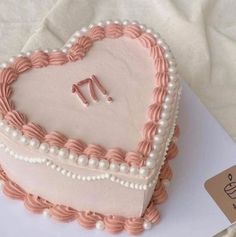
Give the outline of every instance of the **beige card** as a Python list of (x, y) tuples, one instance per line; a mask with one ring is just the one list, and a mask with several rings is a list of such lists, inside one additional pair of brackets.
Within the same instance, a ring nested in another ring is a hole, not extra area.
[(236, 166), (233, 166), (210, 179), (205, 182), (205, 187), (208, 192), (217, 204), (227, 217), (230, 221), (232, 223), (236, 221)]

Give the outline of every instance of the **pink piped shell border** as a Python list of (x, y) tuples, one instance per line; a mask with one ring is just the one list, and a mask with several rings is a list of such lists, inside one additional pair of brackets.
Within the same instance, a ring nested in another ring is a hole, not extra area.
[[(126, 218), (121, 216), (109, 215), (104, 215), (90, 211), (78, 211), (70, 207), (62, 205), (54, 204), (38, 196), (28, 193), (15, 183), (11, 181), (0, 165), (0, 180), (4, 180), (3, 192), (6, 196), (15, 199), (22, 200), (24, 204), (27, 209), (34, 213), (41, 214), (46, 209), (51, 217), (59, 221), (64, 222), (78, 221), (81, 226), (87, 229), (93, 229), (98, 221), (103, 221), (105, 226), (105, 230), (111, 233), (115, 234), (123, 231), (123, 230), (127, 231), (130, 235), (136, 235), (140, 234), (145, 230), (143, 225), (145, 221), (152, 224), (157, 224), (160, 220), (160, 213), (158, 209), (158, 205), (162, 204), (167, 200), (168, 196), (167, 192), (162, 180), (172, 180), (172, 171), (168, 163), (171, 160), (177, 155), (178, 149), (175, 143), (172, 143), (169, 148), (167, 158), (164, 165), (162, 167), (159, 178), (150, 202), (142, 217)], [(176, 138), (179, 134), (179, 130), (177, 126), (176, 131)]]
[[(94, 26), (84, 35), (78, 38), (68, 51), (67, 53), (56, 51), (49, 53), (42, 51), (35, 52), (30, 56), (22, 56), (9, 66), (1, 70), (0, 79), (0, 112), (10, 125), (19, 130), (25, 135), (31, 138), (36, 138), (41, 142), (46, 142), (50, 145), (58, 146), (60, 148), (66, 148), (77, 155), (84, 154), (90, 156), (95, 156), (100, 159), (104, 158), (111, 162), (124, 163), (131, 165), (143, 166), (146, 159), (152, 148), (153, 138), (157, 130), (157, 125), (161, 112), (161, 106), (167, 93), (168, 75), (167, 71), (168, 67), (168, 61), (163, 57), (164, 51), (157, 43), (152, 34), (145, 32), (137, 25), (129, 24), (125, 26), (113, 23), (104, 27), (98, 26)], [(28, 122), (27, 116), (16, 110), (13, 102), (10, 98), (12, 94), (11, 84), (16, 81), (19, 75), (33, 68), (38, 68), (45, 67), (49, 65), (62, 65), (69, 62), (73, 62), (82, 59), (96, 41), (106, 38), (110, 38), (114, 39), (123, 36), (138, 40), (142, 46), (148, 49), (153, 60), (157, 71), (154, 80), (155, 86), (153, 90), (152, 103), (148, 108), (147, 114), (148, 120), (144, 125), (142, 138), (135, 151), (126, 152), (119, 148), (112, 148), (107, 150), (99, 145), (93, 144), (87, 144), (79, 139), (68, 138), (62, 134), (54, 131), (49, 133), (41, 126), (33, 122)]]

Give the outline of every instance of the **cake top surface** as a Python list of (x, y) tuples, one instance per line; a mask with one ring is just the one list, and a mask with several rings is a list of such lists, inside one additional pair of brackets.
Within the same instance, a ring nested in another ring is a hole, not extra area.
[[(154, 154), (163, 153), (167, 146), (159, 146), (164, 142), (169, 144), (170, 134), (174, 127), (173, 113), (175, 109), (179, 90), (178, 79), (175, 75), (175, 65), (172, 55), (167, 46), (159, 36), (152, 34), (151, 30), (143, 30), (142, 26), (135, 23), (108, 23), (110, 24), (93, 26), (80, 33), (76, 33), (63, 50), (53, 50), (49, 52), (41, 50), (19, 56), (1, 70), (1, 88), (0, 109), (1, 113), (7, 123), (25, 137), (33, 139), (32, 145), (38, 147), (42, 143), (63, 149), (63, 155), (71, 152), (80, 155), (94, 156), (116, 162), (123, 162), (133, 165), (142, 166), (148, 157), (152, 158)], [(163, 150), (158, 152), (158, 146)]]
[[(128, 38), (123, 37), (118, 39), (105, 39), (95, 43), (83, 59), (72, 63), (68, 63), (63, 66), (50, 66), (40, 69), (35, 69), (21, 75), (17, 81), (13, 84), (14, 93), (12, 98), (17, 108), (25, 113), (30, 120), (41, 125), (48, 131), (57, 131), (71, 138), (78, 138), (89, 144), (98, 144), (107, 148), (115, 148), (119, 147), (127, 151), (135, 150), (142, 134), (141, 132), (145, 122), (147, 109), (150, 103), (150, 97), (153, 89), (155, 72), (153, 62), (146, 49), (140, 46), (140, 43)], [(89, 92), (89, 84), (87, 83), (79, 88), (90, 104), (86, 108), (75, 93), (72, 93), (72, 85), (80, 82), (89, 77), (94, 74), (113, 99), (113, 103), (108, 103), (107, 98), (100, 92), (95, 83), (94, 88), (98, 98), (98, 102), (94, 101)]]

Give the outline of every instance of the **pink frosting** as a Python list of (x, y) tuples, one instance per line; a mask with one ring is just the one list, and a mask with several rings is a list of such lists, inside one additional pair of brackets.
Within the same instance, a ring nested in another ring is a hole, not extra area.
[(41, 141), (43, 141), (44, 137), (46, 134), (46, 132), (41, 126), (31, 122), (32, 123), (29, 123), (25, 125), (23, 125), (22, 130), (25, 135), (31, 138), (35, 138), (35, 137)]
[(139, 152), (145, 157), (149, 154), (152, 148), (152, 142), (149, 140), (145, 140), (141, 141), (138, 145), (138, 152)]
[(50, 214), (57, 220), (64, 222), (68, 222), (72, 221), (76, 219), (78, 215), (77, 211), (72, 208), (64, 206), (65, 205), (55, 205), (50, 208)]
[(85, 52), (89, 52), (87, 51), (92, 47), (93, 43), (92, 39), (89, 37), (87, 36), (83, 36), (79, 38), (76, 43), (77, 44), (82, 47), (85, 51)]
[(107, 25), (105, 29), (105, 36), (108, 38), (118, 38), (122, 36), (123, 34), (123, 27), (121, 25), (117, 24), (109, 24), (111, 25)]
[(97, 221), (102, 220), (104, 219), (103, 215), (91, 212), (80, 212), (78, 216), (78, 220), (81, 226), (85, 227), (83, 228), (91, 229), (95, 227)]
[(24, 204), (27, 209), (35, 213), (41, 213), (46, 209), (51, 207), (52, 205), (52, 204), (45, 200), (37, 196), (31, 194), (27, 194), (26, 196), (25, 194)]
[(111, 233), (117, 233), (121, 232), (124, 228), (125, 218), (117, 216), (106, 216), (104, 219), (105, 227), (106, 225), (106, 230)]
[(14, 82), (17, 78), (17, 74), (14, 69), (10, 68), (6, 68), (2, 70), (0, 76), (0, 82), (4, 84), (10, 84)]
[(88, 35), (93, 41), (101, 40), (105, 38), (105, 32), (103, 27), (98, 26), (94, 26), (93, 28), (89, 30)]
[(22, 73), (30, 69), (31, 69), (32, 65), (30, 58), (26, 57), (19, 57), (21, 58), (17, 58), (13, 65), (12, 65), (16, 72), (18, 73)]
[(45, 136), (45, 141), (51, 145), (53, 145), (59, 147), (63, 147), (67, 141), (67, 137), (62, 134), (58, 132), (52, 132), (50, 133)]
[(13, 110), (9, 112), (8, 112), (5, 117), (5, 118), (9, 123), (9, 124), (18, 129), (21, 129), (23, 125), (27, 123), (27, 119), (25, 115), (21, 113), (14, 110)]
[(105, 157), (106, 158), (110, 161), (112, 162), (116, 162), (119, 163), (124, 162), (125, 154), (125, 153), (122, 149), (118, 148), (113, 148), (115, 149), (109, 149), (106, 154)]
[(173, 141), (170, 145), (166, 158), (169, 160), (173, 159), (178, 153), (178, 147), (177, 146)]
[(163, 97), (164, 99), (167, 94), (167, 92), (164, 88), (160, 87), (156, 87), (153, 92), (153, 101), (156, 103), (161, 104), (163, 101)]
[(49, 64), (52, 65), (62, 65), (68, 62), (68, 60), (66, 54), (62, 52), (52, 52), (47, 56), (49, 56), (48, 61), (49, 59)]
[(5, 115), (7, 113), (14, 109), (15, 107), (14, 103), (12, 101), (6, 100), (8, 99), (4, 97), (0, 97), (0, 110), (1, 114)]
[(11, 96), (12, 94), (12, 88), (7, 84), (3, 82), (1, 83), (0, 84), (0, 97), (6, 97), (6, 98)]
[(152, 34), (148, 33), (144, 33), (140, 35), (138, 39), (143, 46), (147, 48), (152, 48), (155, 44), (156, 46), (156, 41)]
[(150, 121), (146, 123), (144, 127), (143, 133), (145, 138), (147, 139), (145, 140), (152, 140), (152, 139), (156, 133), (157, 129), (157, 124), (154, 122)]
[(161, 105), (159, 103), (155, 103), (155, 104), (150, 105), (148, 111), (148, 115), (150, 119), (151, 120), (156, 122), (160, 119), (161, 109)]
[(160, 47), (156, 45), (150, 48), (150, 56), (155, 60), (163, 56), (163, 53)]
[(44, 67), (48, 65), (49, 63), (48, 56), (49, 55), (41, 51), (39, 51), (34, 53), (33, 53), (30, 58), (31, 58), (31, 62), (33, 67), (38, 68)]
[(157, 73), (155, 76), (155, 80), (157, 87), (161, 87), (162, 88), (167, 86), (168, 82), (168, 75), (165, 73)]
[(174, 133), (174, 136), (178, 138), (180, 135), (180, 130), (178, 125), (176, 125)]
[(173, 175), (172, 172), (172, 171), (168, 163), (166, 161), (166, 164), (162, 167), (160, 175), (160, 179), (166, 179), (171, 180)]
[(25, 196), (25, 193), (23, 189), (22, 189), (16, 184), (9, 180), (10, 181), (5, 182), (4, 188), (3, 191), (5, 195), (11, 198), (15, 199), (19, 199), (23, 200)]
[(124, 32), (123, 30), (125, 36), (128, 37), (132, 38), (133, 39), (138, 38), (142, 33), (142, 31), (138, 25), (128, 25), (124, 28)]
[(145, 214), (144, 215), (144, 219), (149, 222), (153, 224), (156, 223), (158, 223), (160, 220), (160, 213), (157, 209), (156, 206), (152, 200), (146, 210)]
[(125, 223), (124, 227), (126, 231), (130, 234), (135, 235), (141, 234), (144, 230), (143, 225), (144, 220), (141, 218), (130, 218), (126, 220)]
[(157, 205), (158, 203), (158, 205), (164, 202), (165, 202), (168, 197), (168, 195), (163, 184), (160, 182), (159, 181), (154, 191), (152, 199), (155, 205)]
[(86, 144), (82, 141), (78, 139), (77, 140), (73, 139), (68, 139), (65, 145), (65, 148), (67, 148), (71, 150), (72, 152), (81, 154), (84, 150), (86, 148)]
[(68, 52), (68, 56), (67, 56), (69, 61), (74, 61), (81, 60), (85, 55), (86, 51), (81, 45), (77, 44), (74, 45), (70, 48)]
[(144, 159), (143, 155), (139, 152), (128, 152), (126, 155), (125, 160), (129, 165), (140, 166), (144, 163)]
[(166, 60), (162, 58), (159, 58), (154, 61), (156, 68), (158, 68), (158, 73), (166, 73), (168, 66)]
[[(151, 150), (153, 137), (156, 131), (156, 124), (160, 117), (160, 106), (167, 94), (166, 89), (168, 81), (167, 66), (167, 62), (163, 56), (163, 51), (156, 43), (156, 41), (152, 34), (145, 32), (137, 25), (129, 24), (125, 26), (118, 24), (111, 24), (104, 27), (96, 26), (92, 27), (85, 35), (78, 38), (66, 54), (60, 51), (54, 51), (50, 53), (46, 53), (42, 51), (35, 52), (29, 57), (21, 57), (16, 59), (16, 61), (7, 68), (1, 71), (0, 80), (1, 85), (0, 94), (0, 112), (4, 115), (6, 120), (12, 125), (21, 130), (27, 136), (61, 147), (65, 147), (78, 154), (94, 155), (100, 158), (105, 158), (111, 161), (122, 162), (126, 162), (129, 164), (142, 165), (148, 154)], [(28, 123), (26, 118), (20, 112), (14, 111), (14, 103), (8, 99), (11, 94), (11, 88), (6, 86), (6, 84), (12, 84), (17, 78), (18, 74), (26, 71), (34, 67), (44, 67), (50, 65), (62, 65), (70, 61), (81, 60), (92, 46), (95, 41), (101, 40), (105, 37), (112, 38), (117, 38), (122, 36), (137, 39), (141, 44), (148, 49), (156, 67), (157, 71), (155, 78), (155, 87), (153, 91), (153, 100), (147, 111), (149, 121), (145, 123), (142, 137), (135, 151), (126, 152), (118, 148), (112, 148), (107, 150), (99, 145), (93, 144), (85, 144), (82, 140), (69, 138), (58, 132), (52, 132), (48, 133), (44, 128), (32, 122)]]

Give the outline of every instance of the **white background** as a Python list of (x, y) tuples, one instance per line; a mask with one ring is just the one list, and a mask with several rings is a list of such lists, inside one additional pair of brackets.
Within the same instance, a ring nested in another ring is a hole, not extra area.
[[(171, 164), (175, 176), (169, 189), (169, 200), (160, 206), (162, 217), (161, 222), (150, 230), (145, 232), (142, 236), (155, 236), (162, 237), (179, 236), (204, 237), (210, 237), (229, 226), (229, 222), (204, 189), (204, 182), (209, 178), (229, 167), (235, 164), (236, 154), (236, 146), (232, 140), (210, 115), (186, 85), (184, 85), (179, 122), (181, 130), (181, 136), (179, 142), (179, 148), (180, 152), (178, 156)], [(13, 201), (0, 194), (0, 236), (7, 237), (19, 236), (30, 237), (32, 236), (37, 237), (48, 236), (52, 237), (99, 236), (111, 236), (106, 232), (102, 232), (95, 229), (91, 231), (86, 230), (79, 226), (78, 222), (74, 222), (67, 224), (59, 223), (52, 219), (48, 219), (41, 215), (30, 214), (24, 207), (22, 201)], [(118, 236), (127, 236), (127, 233), (124, 232)]]

